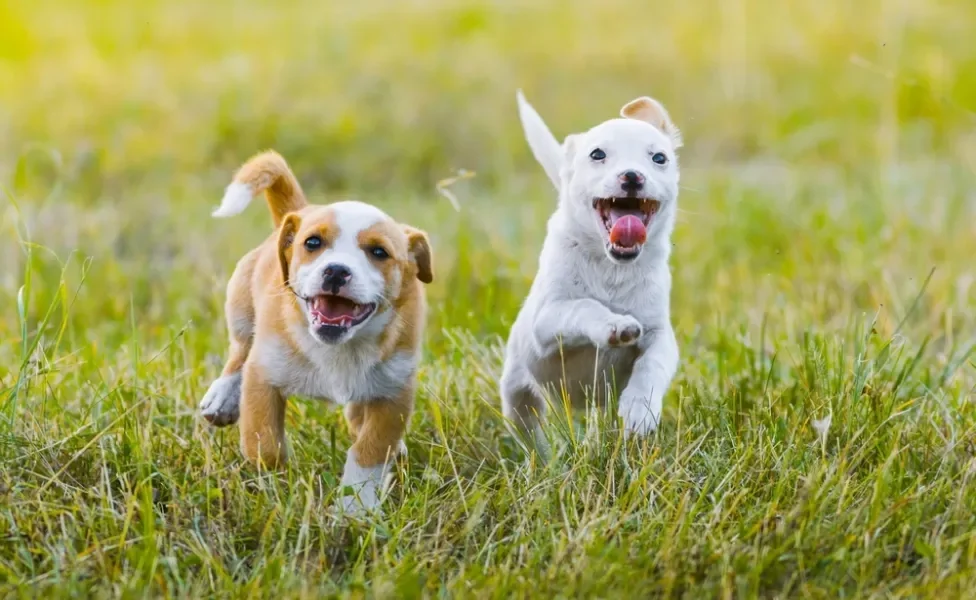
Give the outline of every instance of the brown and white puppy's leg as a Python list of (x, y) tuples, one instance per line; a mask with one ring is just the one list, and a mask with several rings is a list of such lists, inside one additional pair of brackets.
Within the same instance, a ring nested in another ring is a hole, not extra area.
[(238, 422), (242, 380), (242, 371), (252, 346), (255, 318), (250, 289), (251, 278), (257, 254), (253, 252), (245, 256), (239, 263), (228, 283), (225, 311), (230, 338), (230, 346), (229, 355), (220, 377), (213, 382), (199, 405), (203, 417), (214, 426), (222, 427), (234, 424)]
[(347, 406), (346, 415), (350, 430), (356, 436), (356, 440), (348, 452), (340, 486), (352, 488), (354, 494), (340, 498), (339, 505), (344, 512), (356, 513), (363, 509), (373, 510), (379, 507), (385, 479), (396, 456), (406, 451), (403, 439), (412, 412), (413, 389), (405, 389), (397, 399), (362, 402)]
[(250, 340), (242, 341), (232, 338), (230, 348), (229, 358), (220, 377), (213, 381), (200, 403), (201, 415), (211, 424), (218, 427), (233, 425), (238, 422), (242, 382), (242, 367), (250, 347)]
[(286, 399), (279, 390), (267, 382), (260, 368), (249, 362), (244, 366), (239, 421), (241, 450), (247, 459), (266, 468), (273, 469), (283, 466), (287, 460), (287, 444), (284, 427)]

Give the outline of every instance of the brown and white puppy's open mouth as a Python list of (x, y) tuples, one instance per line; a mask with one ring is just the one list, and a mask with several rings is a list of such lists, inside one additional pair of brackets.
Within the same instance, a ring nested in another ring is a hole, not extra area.
[(647, 236), (647, 231), (654, 217), (661, 207), (660, 201), (650, 198), (626, 197), (615, 197), (613, 198), (594, 198), (593, 205), (606, 236), (606, 244), (609, 253), (614, 259), (625, 262), (635, 259), (640, 253)]
[(354, 327), (363, 323), (372, 316), (376, 308), (376, 303), (358, 303), (349, 298), (336, 294), (325, 293), (305, 299), (312, 326), (316, 329), (319, 336), (326, 340), (335, 340), (340, 338)]

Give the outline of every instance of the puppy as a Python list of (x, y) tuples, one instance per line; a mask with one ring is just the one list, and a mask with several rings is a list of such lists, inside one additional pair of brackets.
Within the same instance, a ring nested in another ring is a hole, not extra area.
[(424, 284), (432, 281), (431, 251), (426, 233), (398, 223), (373, 206), (351, 200), (323, 206), (310, 205), (284, 159), (272, 151), (254, 157), (240, 168), (213, 216), (225, 217), (241, 213), (255, 196), (264, 191), (276, 231), (240, 260), (228, 284), (225, 309), (231, 348), (221, 377), (213, 382), (200, 404), (202, 415), (215, 426), (227, 426), (239, 421), (241, 450), (248, 460), (272, 468), (284, 465), (288, 453), (284, 428), (286, 400), (289, 396), (302, 396), (330, 401), (345, 407), (345, 415), (355, 442), (348, 452), (341, 483), (356, 490), (359, 502), (353, 496), (342, 499), (345, 510), (374, 509), (379, 503), (382, 484), (394, 455), (405, 450), (402, 440), (413, 408), (417, 369), (426, 309)]
[(549, 221), (536, 278), (509, 335), (500, 387), (504, 414), (522, 434), (531, 433), (535, 443), (545, 442), (539, 431), (552, 395), (566, 394), (574, 407), (584, 406), (589, 399), (604, 404), (613, 391), (621, 390), (618, 403), (626, 434), (645, 435), (655, 430), (660, 420), (662, 401), (677, 368), (678, 350), (669, 315), (671, 278), (668, 263), (678, 195), (679, 169), (676, 151), (681, 145), (680, 133), (661, 104), (647, 96), (636, 99), (621, 108), (621, 117), (606, 121), (584, 133), (567, 136), (561, 147), (539, 115), (518, 91), (517, 98), (524, 132), (534, 155), (558, 191), (558, 206)]

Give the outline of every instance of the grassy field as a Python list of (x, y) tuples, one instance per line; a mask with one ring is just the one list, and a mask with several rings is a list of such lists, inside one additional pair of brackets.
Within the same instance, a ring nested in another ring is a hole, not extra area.
[[(959, 0), (832, 0), (689, 2), (518, 0), (312, 2), (65, 1), (0, 2), (0, 597), (205, 597), (416, 597), (971, 597), (976, 591), (976, 360), (976, 3)], [(364, 522), (338, 521), (328, 512), (349, 440), (336, 409), (298, 400), (289, 411), (294, 460), (283, 474), (259, 473), (241, 462), (235, 429), (214, 431), (197, 417), (196, 404), (219, 370), (225, 349), (222, 291), (237, 258), (268, 234), (267, 210), (259, 203), (234, 220), (208, 218), (238, 163), (268, 146), (287, 156), (314, 202), (356, 196), (430, 232), (437, 261), (417, 411), (385, 517)], [(555, 195), (520, 135), (513, 92), (521, 87), (559, 136), (613, 116), (625, 101), (646, 93), (662, 100), (685, 133), (680, 221), (675, 234), (673, 316), (682, 358), (659, 435), (643, 444), (622, 444), (614, 420), (594, 414), (548, 427), (558, 450), (550, 465), (525, 464), (504, 429), (496, 388), (504, 337), (531, 282)], [(437, 192), (437, 183), (462, 169), (477, 174), (453, 186), (460, 210)]]

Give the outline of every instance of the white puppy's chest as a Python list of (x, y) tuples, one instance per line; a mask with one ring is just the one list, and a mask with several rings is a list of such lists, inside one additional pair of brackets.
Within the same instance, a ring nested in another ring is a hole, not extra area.
[(371, 400), (390, 399), (397, 397), (412, 378), (417, 366), (415, 357), (409, 352), (397, 352), (384, 361), (380, 361), (375, 346), (370, 344), (357, 347), (347, 344), (331, 347), (315, 343), (313, 348), (303, 348), (304, 352), (297, 353), (279, 339), (269, 343), (264, 343), (259, 351), (261, 364), (270, 383), (281, 390), (285, 395), (327, 400), (340, 405)]
[[(656, 328), (669, 321), (670, 274), (666, 254), (648, 254), (643, 262), (623, 267), (608, 264), (603, 257), (594, 258), (585, 254), (572, 241), (552, 231), (545, 241), (537, 277), (526, 303), (524, 322), (527, 326), (553, 309), (554, 303), (576, 300), (595, 300), (613, 313), (634, 317), (644, 328), (644, 333), (649, 339), (656, 335)], [(563, 390), (577, 406), (590, 396), (603, 403), (611, 389), (621, 390), (629, 383), (639, 351), (637, 346), (622, 348), (598, 348), (588, 343), (545, 355), (531, 353), (525, 367), (544, 388)], [(516, 327), (511, 334), (517, 338), (523, 333), (530, 335), (527, 330)], [(577, 328), (579, 324), (566, 322), (567, 328)], [(517, 340), (510, 348), (521, 347)]]
[(630, 315), (646, 326), (650, 326), (662, 318), (668, 319), (670, 306), (669, 298), (671, 281), (666, 256), (654, 257), (654, 248), (647, 248), (644, 262), (622, 268), (615, 265), (608, 265), (606, 258), (592, 259), (559, 237), (558, 233), (547, 238), (540, 263), (540, 268), (532, 294), (539, 297), (539, 310), (546, 310), (546, 305), (556, 299), (594, 299), (615, 313)]

